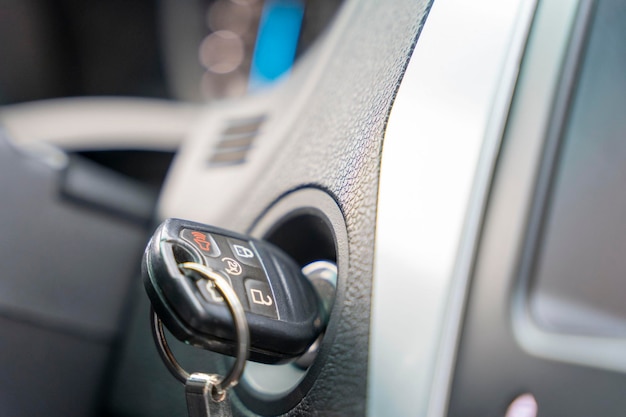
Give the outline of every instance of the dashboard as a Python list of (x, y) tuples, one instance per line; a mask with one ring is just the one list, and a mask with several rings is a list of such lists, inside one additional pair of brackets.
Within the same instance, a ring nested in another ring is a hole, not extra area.
[[(625, 7), (618, 3), (585, 0), (435, 1), (318, 0), (156, 0), (118, 1), (0, 1), (0, 56), (10, 65), (0, 65), (0, 188), (3, 204), (0, 225), (0, 328), (3, 333), (0, 354), (0, 415), (172, 417), (186, 415), (184, 389), (162, 364), (150, 335), (149, 302), (140, 283), (139, 259), (152, 230), (165, 218), (184, 218), (266, 240), (280, 247), (301, 267), (322, 259), (329, 263), (335, 297), (316, 358), (297, 367), (249, 364), (242, 382), (228, 394), (232, 415), (417, 416), (622, 416), (626, 383), (626, 309), (623, 302), (626, 240), (623, 225), (626, 148), (624, 142)], [(186, 369), (225, 374), (229, 359), (179, 343), (170, 346)], [(33, 402), (33, 374), (40, 382)]]

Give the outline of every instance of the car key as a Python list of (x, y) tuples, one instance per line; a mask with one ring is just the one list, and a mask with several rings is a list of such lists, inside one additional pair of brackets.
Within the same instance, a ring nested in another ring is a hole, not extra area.
[(193, 272), (181, 269), (181, 264), (190, 261), (205, 265), (225, 278), (234, 290), (246, 312), (251, 342), (249, 360), (271, 364), (284, 362), (302, 355), (315, 341), (323, 330), (325, 323), (324, 310), (314, 288), (294, 260), (270, 243), (207, 225), (179, 219), (168, 219), (158, 227), (148, 244), (142, 261), (142, 272), (146, 289), (154, 309), (168, 330), (178, 339), (192, 345), (232, 356), (235, 355), (236, 338), (233, 323), (226, 304), (212, 282)]

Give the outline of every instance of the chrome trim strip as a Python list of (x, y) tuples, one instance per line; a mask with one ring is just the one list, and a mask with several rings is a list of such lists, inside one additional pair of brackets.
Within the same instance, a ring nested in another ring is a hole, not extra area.
[(368, 415), (441, 416), (446, 410), (448, 393), (466, 289), (491, 176), (528, 32), (536, 3), (532, 0), (468, 2), (461, 0), (439, 0), (434, 3), (408, 67), (390, 116), (383, 148), (377, 226), (368, 393)]

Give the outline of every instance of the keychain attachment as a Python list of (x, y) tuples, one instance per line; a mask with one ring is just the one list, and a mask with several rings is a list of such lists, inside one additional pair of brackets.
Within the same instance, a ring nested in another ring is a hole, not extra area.
[[(226, 396), (226, 390), (237, 385), (243, 373), (250, 349), (250, 336), (244, 309), (238, 297), (226, 279), (206, 266), (196, 262), (184, 262), (178, 266), (184, 274), (196, 273), (210, 280), (223, 297), (232, 315), (237, 339), (237, 352), (236, 359), (229, 373), (221, 379), (217, 376), (211, 376), (207, 380), (207, 386), (211, 386), (210, 399), (215, 402), (222, 402)], [(165, 337), (162, 323), (155, 311), (151, 308), (152, 333), (161, 358), (173, 376), (188, 387), (190, 378), (199, 374), (191, 374), (184, 370), (172, 353)]]

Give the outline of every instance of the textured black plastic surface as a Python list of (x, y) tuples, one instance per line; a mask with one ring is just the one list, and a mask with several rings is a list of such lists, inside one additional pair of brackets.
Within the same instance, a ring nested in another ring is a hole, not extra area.
[[(280, 151), (273, 155), (262, 175), (249, 184), (235, 184), (246, 192), (233, 203), (229, 215), (219, 221), (220, 227), (241, 231), (249, 230), (266, 209), (286, 193), (307, 186), (313, 186), (327, 191), (336, 201), (345, 217), (348, 237), (347, 248), (340, 248), (339, 253), (348, 252), (347, 267), (343, 272), (345, 291), (333, 310), (331, 321), (336, 323), (334, 341), (319, 363), (319, 375), (307, 395), (287, 415), (357, 416), (366, 414), (366, 402), (371, 290), (373, 268), (376, 209), (381, 148), (388, 115), (406, 66), (429, 7), (430, 1), (401, 0), (391, 3), (371, 0), (367, 1), (348, 1), (339, 12), (345, 26), (330, 27), (333, 36), (339, 31), (340, 42), (328, 45), (321, 43), (315, 47), (328, 46), (332, 50), (312, 51), (313, 55), (328, 52), (331, 56), (301, 112), (280, 132), (286, 132)], [(160, 363), (143, 326), (148, 327), (146, 305), (137, 305), (134, 327), (120, 358), (121, 367), (112, 401), (112, 409), (119, 414), (137, 416), (184, 416), (186, 412), (182, 390)], [(187, 365), (220, 370), (219, 366), (211, 365), (212, 356), (194, 354), (181, 345), (180, 350), (189, 353)], [(295, 96), (301, 88), (303, 68), (295, 69), (293, 77), (287, 84)], [(284, 110), (292, 105), (291, 100), (275, 103), (275, 109)], [(250, 411), (236, 404), (235, 414), (250, 415)], [(305, 59), (301, 65), (314, 66), (315, 61)], [(339, 264), (347, 260), (338, 259)]]
[[(344, 215), (348, 234), (349, 256), (344, 295), (333, 312), (337, 320), (336, 336), (325, 357), (321, 358), (321, 371), (309, 392), (288, 415), (358, 416), (366, 413), (367, 370), (369, 342), (370, 302), (373, 268), (376, 209), (381, 148), (388, 115), (415, 41), (428, 7), (428, 1), (396, 1), (392, 5), (385, 2), (368, 1), (359, 3), (333, 56), (296, 124), (290, 127), (288, 137), (280, 154), (276, 155), (263, 177), (258, 179), (254, 188), (231, 217), (233, 224), (239, 227), (247, 227), (261, 211), (287, 191), (311, 184), (328, 191), (336, 200)], [(245, 416), (245, 409), (239, 408), (236, 412)]]
[[(236, 354), (236, 340), (232, 319), (225, 303), (216, 302), (209, 293), (205, 295), (199, 287), (206, 283), (195, 274), (185, 275), (179, 270), (175, 256), (176, 243), (170, 243), (177, 239), (187, 236), (187, 232), (196, 233), (200, 243), (193, 241), (188, 243), (197, 251), (198, 261), (206, 264), (229, 281), (245, 310), (251, 338), (250, 360), (268, 363), (275, 363), (298, 357), (305, 352), (321, 333), (325, 320), (321, 315), (322, 309), (315, 290), (296, 263), (274, 245), (247, 236), (202, 224), (178, 219), (168, 219), (157, 228), (145, 251), (142, 267), (145, 288), (155, 309), (166, 327), (179, 339), (189, 344), (232, 356)], [(233, 243), (238, 243), (250, 251), (251, 256), (247, 259), (237, 255)], [(260, 299), (254, 299), (254, 290), (263, 291)], [(257, 311), (254, 300), (264, 307)], [(229, 271), (232, 262), (237, 268)], [(211, 241), (210, 246), (202, 244)], [(249, 265), (258, 264), (260, 268)], [(264, 304), (269, 299), (269, 306)]]

